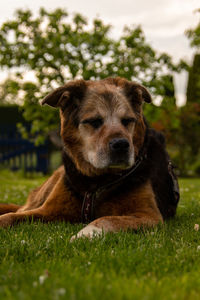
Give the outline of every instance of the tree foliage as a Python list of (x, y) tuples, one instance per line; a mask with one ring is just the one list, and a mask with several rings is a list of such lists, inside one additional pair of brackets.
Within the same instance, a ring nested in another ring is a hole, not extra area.
[(192, 66), (189, 69), (189, 75), (187, 89), (187, 102), (196, 102), (200, 103), (200, 54), (195, 54)]
[[(200, 49), (200, 20), (195, 28), (191, 28), (186, 31), (186, 35), (190, 40), (190, 45), (198, 50)], [(200, 13), (200, 9), (199, 9), (195, 11), (198, 13)]]
[[(101, 79), (110, 76), (119, 76), (124, 77), (130, 80), (138, 80), (150, 89), (152, 93), (155, 97), (168, 98), (174, 98), (173, 93), (173, 84), (170, 73), (175, 71), (179, 71), (180, 67), (173, 64), (170, 56), (164, 53), (158, 53), (147, 43), (143, 32), (140, 26), (135, 26), (125, 27), (123, 32), (119, 38), (114, 41), (110, 36), (111, 26), (104, 24), (102, 20), (98, 18), (93, 20), (92, 24), (88, 25), (86, 18), (79, 14), (70, 17), (67, 12), (62, 9), (56, 9), (55, 11), (49, 12), (42, 8), (39, 12), (38, 16), (34, 17), (30, 11), (18, 10), (14, 19), (3, 24), (0, 31), (0, 68), (12, 70), (12, 76), (0, 89), (4, 91), (0, 95), (3, 100), (14, 98), (19, 100), (23, 103), (24, 115), (27, 120), (32, 121), (32, 133), (40, 133), (40, 142), (50, 130), (58, 126), (58, 115), (57, 111), (52, 110), (47, 107), (42, 108), (38, 106), (39, 100), (54, 88), (63, 84), (68, 80), (76, 78), (92, 79)], [(24, 80), (24, 76), (28, 71), (32, 71), (35, 77), (35, 81), (28, 81)]]
[[(147, 41), (141, 26), (126, 26), (118, 39), (111, 39), (111, 27), (98, 18), (89, 23), (85, 17), (79, 14), (71, 16), (63, 9), (57, 9), (53, 11), (47, 11), (42, 8), (36, 17), (28, 10), (18, 10), (14, 19), (4, 23), (0, 30), (0, 68), (10, 71), (10, 77), (0, 85), (0, 101), (17, 102), (21, 103), (25, 119), (32, 122), (31, 135), (37, 137), (36, 143), (43, 142), (49, 131), (57, 128), (59, 123), (58, 111), (47, 107), (38, 106), (40, 100), (55, 88), (65, 83), (69, 80), (82, 78), (91, 80), (100, 79), (110, 76), (120, 76), (132, 80), (137, 80), (149, 88), (154, 99), (159, 98), (161, 102), (160, 106), (156, 108), (152, 105), (145, 105), (145, 114), (151, 126), (166, 133), (170, 153), (183, 174), (186, 174), (189, 167), (197, 162), (200, 148), (199, 130), (200, 108), (196, 100), (182, 108), (176, 108), (174, 90), (173, 73), (189, 68), (183, 60), (178, 65), (174, 65), (170, 56), (165, 53), (160, 53), (153, 49)], [(198, 48), (200, 44), (199, 23), (196, 28), (188, 30), (186, 34), (191, 41), (191, 45)], [(26, 80), (26, 73), (31, 73), (35, 80)]]
[[(194, 56), (192, 65), (189, 69), (189, 74), (187, 90), (187, 101), (186, 105), (182, 109), (180, 115), (181, 125), (181, 129), (180, 136), (182, 139), (181, 143), (184, 147), (185, 154), (181, 153), (179, 158), (183, 157), (182, 158), (183, 164), (186, 160), (190, 165), (190, 169), (193, 164), (197, 174), (200, 174), (200, 140), (199, 136), (200, 124), (200, 56), (199, 52), (200, 48), (200, 20), (196, 27), (192, 29), (187, 30), (186, 34), (190, 41), (191, 46), (197, 50)], [(200, 14), (200, 8), (196, 11)]]

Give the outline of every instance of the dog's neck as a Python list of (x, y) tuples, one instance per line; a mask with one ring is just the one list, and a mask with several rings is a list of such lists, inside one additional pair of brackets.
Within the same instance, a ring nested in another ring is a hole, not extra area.
[(76, 167), (74, 163), (70, 157), (65, 150), (63, 150), (62, 159), (63, 157), (63, 162), (65, 169), (65, 174), (68, 185), (74, 192), (80, 196), (84, 195), (87, 191), (91, 193), (95, 191), (100, 187), (111, 181), (116, 180), (119, 176), (119, 174), (107, 174), (96, 176), (88, 176), (81, 173)]

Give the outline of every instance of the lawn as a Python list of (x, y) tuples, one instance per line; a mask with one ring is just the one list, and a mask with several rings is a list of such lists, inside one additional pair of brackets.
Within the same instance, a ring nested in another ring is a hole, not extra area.
[[(83, 239), (70, 243), (70, 237), (80, 229), (82, 225), (73, 226), (69, 224), (60, 223), (52, 224), (23, 224), (8, 230), (0, 229), (0, 299), (34, 299), (38, 300), (59, 299), (82, 299), (86, 300), (107, 299), (150, 299), (154, 300), (161, 299), (200, 299), (200, 232), (194, 229), (195, 224), (200, 224), (200, 179), (180, 179), (181, 199), (176, 218), (157, 228), (136, 233), (130, 232), (126, 233), (110, 234), (102, 238), (91, 241)], [(19, 174), (14, 174), (7, 171), (0, 171), (0, 202), (8, 202), (23, 203), (30, 190), (44, 181), (44, 177), (37, 177), (25, 179)]]

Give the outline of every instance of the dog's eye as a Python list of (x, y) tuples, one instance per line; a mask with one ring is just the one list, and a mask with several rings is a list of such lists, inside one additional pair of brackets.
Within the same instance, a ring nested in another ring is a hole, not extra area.
[(121, 121), (124, 126), (126, 127), (130, 124), (135, 122), (136, 120), (133, 118), (123, 118)]
[(94, 119), (87, 119), (81, 122), (84, 124), (88, 124), (94, 128), (97, 129), (103, 124), (103, 120), (101, 118), (98, 118)]

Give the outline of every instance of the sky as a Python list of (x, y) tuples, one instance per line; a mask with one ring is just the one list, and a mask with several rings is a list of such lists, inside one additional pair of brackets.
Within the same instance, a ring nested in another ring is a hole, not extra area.
[[(47, 9), (54, 9), (58, 7), (65, 8), (71, 14), (78, 12), (87, 17), (89, 22), (93, 20), (97, 16), (101, 18), (104, 22), (113, 26), (111, 33), (112, 37), (119, 37), (125, 25), (141, 25), (147, 40), (156, 51), (165, 52), (172, 56), (174, 62), (178, 62), (181, 57), (191, 64), (194, 51), (189, 45), (189, 42), (184, 33), (186, 29), (196, 26), (199, 20), (199, 14), (194, 11), (200, 7), (199, 0), (112, 0), (73, 0), (69, 1), (63, 0), (36, 0), (32, 1), (28, 0), (0, 0), (2, 3), (0, 13), (0, 24), (8, 20), (13, 18), (15, 10), (19, 8), (29, 8), (36, 14), (41, 6)], [(187, 82), (187, 74), (184, 72), (175, 76), (175, 83), (177, 103), (182, 105), (185, 101), (185, 94)], [(6, 74), (0, 71), (0, 79), (5, 78)]]

